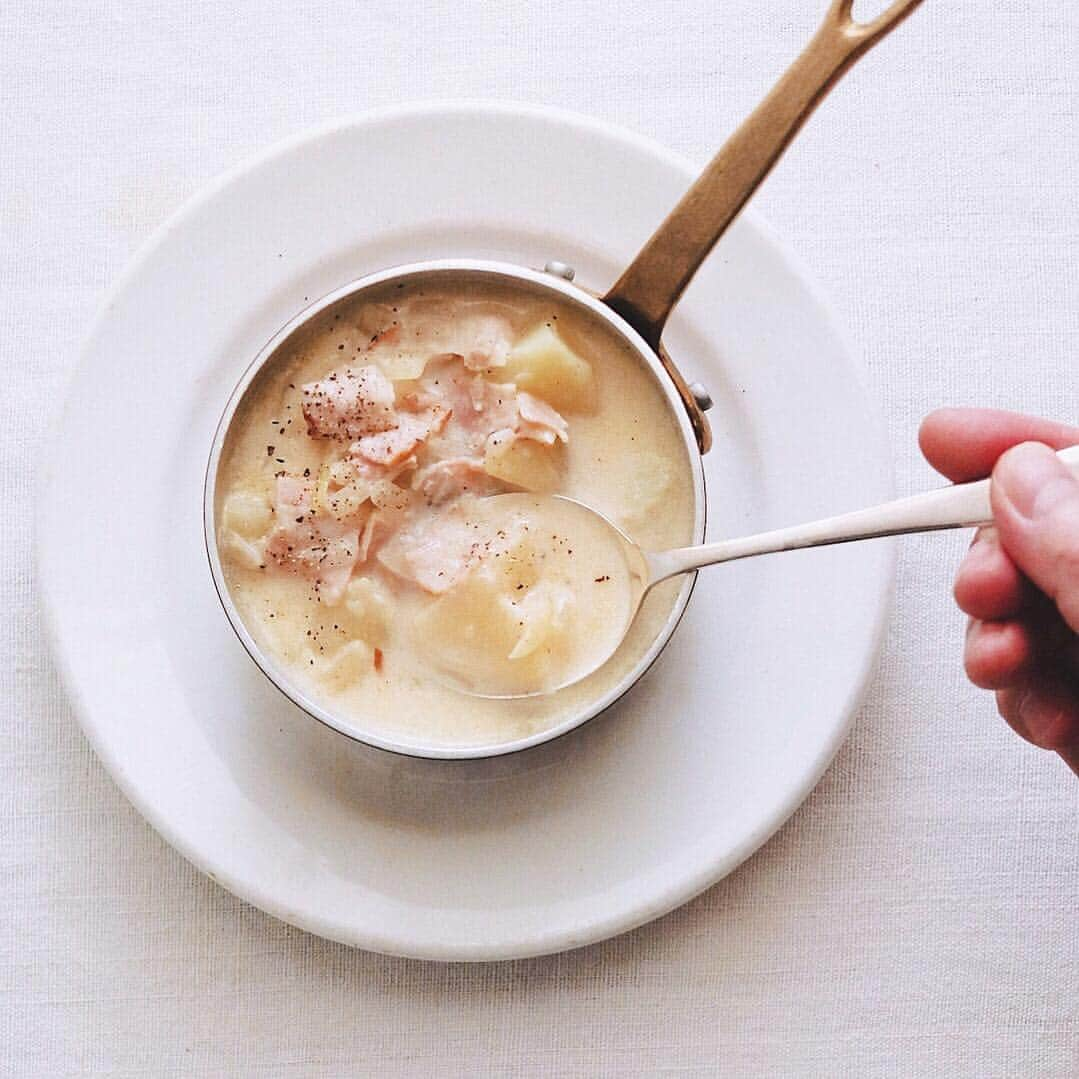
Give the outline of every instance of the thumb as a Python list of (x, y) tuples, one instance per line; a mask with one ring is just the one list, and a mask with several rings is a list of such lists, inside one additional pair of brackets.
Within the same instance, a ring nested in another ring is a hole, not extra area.
[(1002, 546), (1027, 577), (1054, 601), (1063, 618), (1073, 631), (1079, 632), (1079, 481), (1048, 447), (1038, 443), (1024, 443), (1006, 452), (998, 461), (993, 473), (991, 496), (994, 518)]

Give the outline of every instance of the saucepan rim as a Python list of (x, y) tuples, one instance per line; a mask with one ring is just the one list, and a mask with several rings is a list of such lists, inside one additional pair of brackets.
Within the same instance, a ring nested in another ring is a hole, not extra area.
[(655, 352), (622, 317), (586, 290), (562, 276), (494, 260), (449, 258), (398, 265), (358, 278), (307, 305), (275, 333), (241, 375), (224, 408), (212, 441), (204, 482), (203, 512), (205, 548), (215, 588), (231, 627), (252, 660), (272, 684), (307, 715), (349, 739), (389, 753), (434, 760), (477, 760), (519, 753), (564, 736), (613, 706), (643, 677), (669, 643), (684, 614), (693, 591), (696, 574), (686, 575), (673, 608), (642, 658), (608, 692), (559, 723), (507, 741), (475, 744), (427, 743), (418, 740), (396, 739), (384, 731), (367, 729), (317, 702), (290, 678), (287, 671), (261, 648), (247, 627), (229, 592), (217, 545), (216, 488), (221, 457), (233, 419), (248, 390), (281, 347), (312, 320), (340, 302), (353, 299), (360, 292), (390, 283), (471, 274), (534, 286), (555, 293), (604, 322), (630, 345), (659, 385), (678, 424), (690, 464), (694, 504), (693, 543), (703, 543), (707, 509), (703, 460), (682, 399)]

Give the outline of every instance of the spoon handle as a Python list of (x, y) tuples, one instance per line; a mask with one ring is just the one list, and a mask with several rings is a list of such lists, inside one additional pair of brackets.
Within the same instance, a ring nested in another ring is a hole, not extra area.
[[(991, 523), (990, 479), (951, 486), (818, 521), (711, 544), (679, 549), (648, 555), (651, 584), (682, 573), (709, 565), (765, 554), (895, 535), (977, 526)], [(1079, 479), (1079, 445), (1058, 452), (1058, 456)]]

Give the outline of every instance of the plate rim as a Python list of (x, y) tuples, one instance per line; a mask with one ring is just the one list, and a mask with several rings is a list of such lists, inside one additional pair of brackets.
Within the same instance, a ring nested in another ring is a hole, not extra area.
[[(410, 949), (400, 936), (369, 926), (350, 932), (291, 909), (253, 881), (239, 881), (227, 868), (211, 862), (139, 793), (108, 744), (61, 645), (60, 617), (47, 581), (44, 520), (55, 484), (56, 453), (47, 449), (44, 494), (34, 513), (33, 572), (44, 633), (57, 674), (84, 735), (114, 782), (136, 810), (169, 845), (204, 875), (270, 916), (337, 943), (404, 958), (452, 962), (493, 962), (553, 954), (595, 943), (639, 927), (682, 906), (734, 871), (782, 828), (815, 788), (847, 737), (876, 672), (884, 636), (895, 602), (897, 543), (893, 538), (876, 542), (886, 556), (881, 559), (873, 592), (876, 611), (856, 676), (851, 678), (840, 721), (805, 771), (803, 781), (790, 789), (779, 810), (720, 859), (702, 860), (696, 872), (683, 876), (677, 886), (632, 909), (596, 918), (574, 929), (551, 934), (528, 932), (500, 945), (466, 942)], [(201, 185), (148, 234), (104, 293), (77, 350), (77, 359), (63, 379), (57, 407), (44, 435), (44, 446), (54, 445), (73, 404), (75, 382), (90, 365), (90, 347), (109, 318), (114, 305), (159, 247), (189, 217), (242, 177), (306, 145), (347, 130), (424, 118), (493, 116), (537, 119), (622, 143), (662, 162), (692, 182), (700, 170), (691, 160), (651, 138), (622, 125), (560, 107), (521, 102), (460, 98), (413, 102), (348, 113), (295, 132), (246, 157)], [(880, 401), (869, 389), (866, 372), (830, 299), (805, 263), (773, 227), (749, 208), (740, 216), (800, 283), (847, 359), (847, 372), (876, 433), (870, 451), (882, 467), (881, 485), (889, 496), (894, 492), (894, 468)]]

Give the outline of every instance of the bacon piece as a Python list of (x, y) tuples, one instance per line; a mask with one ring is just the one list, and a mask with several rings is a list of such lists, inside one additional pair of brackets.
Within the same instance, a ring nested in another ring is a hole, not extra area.
[(516, 399), (519, 419), (515, 429), (518, 436), (549, 445), (553, 445), (557, 441), (568, 442), (568, 426), (566, 420), (553, 408), (545, 402), (524, 391), (518, 391)]
[(383, 481), (391, 482), (397, 480), (403, 473), (418, 468), (418, 461), (416, 455), (411, 455), (390, 465), (376, 464), (357, 456), (342, 458), (328, 467), (328, 476), (331, 482), (341, 487), (351, 484), (371, 484)]
[(502, 427), (514, 427), (517, 421), (516, 388), (511, 385), (494, 383), (466, 370), (460, 355), (441, 356), (428, 365), (420, 385), (425, 401), (433, 398), (442, 402), (453, 414), (453, 421), (439, 437), (438, 446), (439, 457), (472, 456), (480, 452), (490, 431)]
[(360, 560), (366, 562), (391, 535), (400, 522), (401, 515), (391, 510), (378, 509), (367, 518), (360, 540)]
[(266, 540), (266, 553), (275, 565), (281, 569), (313, 580), (316, 593), (321, 601), (332, 605), (341, 599), (360, 553), (359, 531), (333, 519), (317, 516), (313, 508), (314, 486), (298, 477), (286, 474), (278, 477), (275, 513), (277, 523)]
[(471, 347), (463, 355), (463, 364), (468, 370), (478, 371), (505, 366), (508, 354), (513, 344), (513, 328), (507, 320), (497, 315), (476, 315), (460, 319), (459, 336), (462, 341), (468, 341)]
[(413, 489), (418, 491), (429, 505), (438, 505), (466, 493), (481, 497), (496, 493), (502, 488), (485, 470), (483, 460), (477, 457), (456, 457), (442, 460), (426, 467), (413, 478)]
[(515, 422), (518, 414), (517, 393), (516, 388), (511, 384), (492, 383), (476, 375), (469, 386), (469, 393), (474, 413), (472, 426), (478, 429), (482, 428), (485, 432), (505, 426), (512, 426)]
[(403, 411), (417, 413), (425, 411), (435, 406), (441, 406), (444, 402), (444, 398), (421, 389), (410, 391), (401, 395), (398, 401), (398, 408)]
[(432, 594), (440, 594), (451, 588), (470, 566), (475, 556), (478, 539), (476, 531), (459, 509), (459, 503), (445, 511), (416, 520), (399, 531), (383, 545), (377, 559), (395, 575), (416, 584)]
[(414, 355), (431, 360), (440, 355), (456, 354), (469, 370), (486, 370), (504, 366), (517, 336), (514, 326), (520, 313), (512, 307), (491, 301), (463, 302), (444, 296), (430, 296), (423, 299), (414, 297), (399, 311), (389, 313), (401, 326), (400, 347)]
[(284, 473), (277, 476), (275, 494), (276, 495), (274, 512), (280, 525), (286, 518), (313, 512), (314, 490), (313, 484), (298, 476)]
[(393, 428), (397, 421), (394, 405), (395, 388), (376, 365), (368, 365), (359, 368), (343, 367), (332, 372), (323, 379), (302, 386), (302, 406), (310, 437), (353, 440)]
[(398, 414), (396, 424), (392, 429), (365, 436), (354, 443), (350, 449), (350, 454), (374, 465), (389, 467), (402, 463), (414, 453), (419, 446), (445, 426), (451, 413), (443, 408), (436, 407), (419, 414), (404, 413)]

